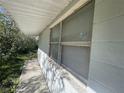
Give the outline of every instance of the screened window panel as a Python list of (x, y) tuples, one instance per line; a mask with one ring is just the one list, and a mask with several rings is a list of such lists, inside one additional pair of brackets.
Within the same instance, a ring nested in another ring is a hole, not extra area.
[(62, 40), (63, 42), (70, 41), (87, 41), (91, 40), (92, 25), (93, 17), (93, 4), (90, 4), (82, 8), (74, 14), (68, 17), (68, 18), (63, 21), (63, 27)]
[[(68, 68), (69, 68), (70, 72), (73, 74), (82, 81), (86, 84), (87, 84), (89, 69), (90, 51), (90, 47), (80, 45), (82, 44), (82, 41), (91, 41), (92, 30), (93, 18), (93, 8), (94, 4), (93, 2), (89, 4), (88, 4), (84, 7), (80, 9), (80, 10), (76, 12), (72, 15), (67, 18), (62, 22), (62, 26), (61, 30), (60, 29), (60, 24), (57, 25), (51, 29), (50, 42), (50, 56), (57, 62), (58, 62), (60, 58), (61, 64)], [(78, 46), (73, 45), (75, 44), (78, 44)], [(62, 46), (62, 51), (61, 48), (61, 44)], [(60, 35), (60, 33), (62, 33), (61, 36)], [(61, 37), (62, 35), (62, 38), (59, 37)], [(62, 32), (59, 31), (61, 31), (62, 30)], [(81, 44), (80, 42), (81, 40)]]
[(51, 42), (59, 42), (60, 30), (60, 24), (57, 25), (51, 29), (51, 40), (50, 38)]
[(50, 57), (56, 62), (57, 62), (58, 56), (58, 44), (50, 44)]
[(73, 71), (71, 72), (75, 72), (77, 75), (78, 73), (77, 77), (79, 77), (79, 75), (82, 77), (87, 80), (88, 79), (89, 67), (89, 62), (90, 52), (90, 48), (84, 47), (75, 47), (67, 46), (63, 46), (62, 62), (62, 64), (63, 64), (67, 67)]

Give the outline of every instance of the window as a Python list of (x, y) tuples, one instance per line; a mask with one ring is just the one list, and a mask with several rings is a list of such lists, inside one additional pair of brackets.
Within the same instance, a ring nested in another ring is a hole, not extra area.
[(92, 33), (93, 15), (94, 6), (94, 2), (91, 2), (84, 7), (80, 9), (72, 15), (65, 19), (63, 22), (51, 29), (50, 50), (50, 52), (54, 59), (61, 61), (59, 63), (63, 66), (78, 78), (83, 82), (86, 84), (87, 84), (89, 69), (90, 50), (90, 46)]
[(60, 43), (60, 24), (57, 25), (53, 28), (51, 29), (50, 38), (50, 51), (49, 55), (55, 62), (59, 62), (59, 56), (58, 58), (59, 53)]

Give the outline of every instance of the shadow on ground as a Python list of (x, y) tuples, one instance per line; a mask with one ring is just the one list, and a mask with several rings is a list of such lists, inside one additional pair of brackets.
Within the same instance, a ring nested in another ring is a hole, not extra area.
[(27, 61), (23, 69), (20, 79), (20, 83), (17, 88), (16, 91), (16, 93), (49, 93), (49, 90), (44, 77), (39, 65), (36, 59), (32, 60), (29, 60), (28, 63)]
[(26, 81), (22, 82), (20, 82), (22, 83), (18, 86), (17, 91), (16, 93), (49, 93), (48, 88), (49, 87), (45, 86), (45, 82), (43, 78), (40, 77), (42, 76), (36, 76), (34, 77), (33, 77)]

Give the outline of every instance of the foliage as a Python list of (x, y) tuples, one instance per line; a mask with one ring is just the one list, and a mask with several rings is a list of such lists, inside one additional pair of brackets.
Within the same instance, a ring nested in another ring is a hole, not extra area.
[(17, 29), (14, 25), (14, 21), (10, 18), (9, 17), (4, 15), (5, 14), (0, 14), (0, 61), (2, 61), (6, 60), (12, 56), (15, 55), (16, 50), (15, 49), (14, 47), (15, 43), (15, 36), (17, 33)]
[(36, 39), (35, 41), (34, 37), (31, 37), (27, 36), (20, 32), (18, 28), (17, 28), (15, 23), (14, 20), (11, 19), (11, 17), (3, 14), (0, 14), (0, 60), (1, 62), (9, 59), (13, 57), (14, 57), (20, 53), (28, 53), (28, 52), (33, 50), (37, 48)]
[[(0, 12), (0, 93), (14, 93), (16, 87), (18, 83), (18, 79), (21, 73), (21, 70), (25, 60), (28, 60), (29, 58), (36, 57), (36, 51), (35, 51), (37, 48), (37, 43), (34, 37), (32, 37), (25, 35), (19, 31), (18, 26), (17, 28), (16, 24), (13, 19), (9, 16), (5, 14), (1, 14)], [(34, 50), (35, 52), (35, 53), (33, 52)]]
[(0, 93), (2, 92), (3, 93), (14, 93), (14, 91), (17, 85), (19, 80), (18, 79), (21, 73), (22, 69), (19, 68), (23, 68), (22, 67), (24, 63), (24, 61), (20, 59), (14, 59), (8, 62), (5, 63), (7, 64), (4, 64), (0, 65), (0, 77), (1, 75), (0, 80), (0, 90), (1, 92)]
[(23, 34), (24, 33), (19, 33), (17, 36), (16, 40), (17, 42), (16, 41), (17, 52), (20, 54), (28, 53), (29, 52), (37, 49), (37, 43), (35, 39), (33, 38), (35, 37), (30, 37)]
[(23, 68), (23, 67), (25, 60), (29, 60), (35, 57), (36, 57), (36, 52), (34, 51), (35, 52), (31, 52), (27, 54), (19, 55), (14, 59), (9, 60), (11, 61), (6, 61), (6, 64), (4, 61), (4, 64), (0, 65), (0, 93), (15, 93), (16, 88), (19, 82), (19, 77)]

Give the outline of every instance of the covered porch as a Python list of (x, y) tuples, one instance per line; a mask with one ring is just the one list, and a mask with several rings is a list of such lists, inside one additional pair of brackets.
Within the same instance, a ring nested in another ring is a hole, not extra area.
[[(124, 25), (123, 27), (124, 21), (124, 0), (34, 0), (0, 0), (0, 4), (5, 8), (15, 21), (22, 32), (29, 35), (33, 35), (38, 37), (38, 57), (37, 61), (40, 65), (41, 70), (45, 79), (46, 84), (49, 92), (54, 93), (123, 93), (124, 89), (123, 90), (124, 82), (124, 47), (123, 49), (124, 43)], [(39, 91), (35, 93), (40, 93)]]

